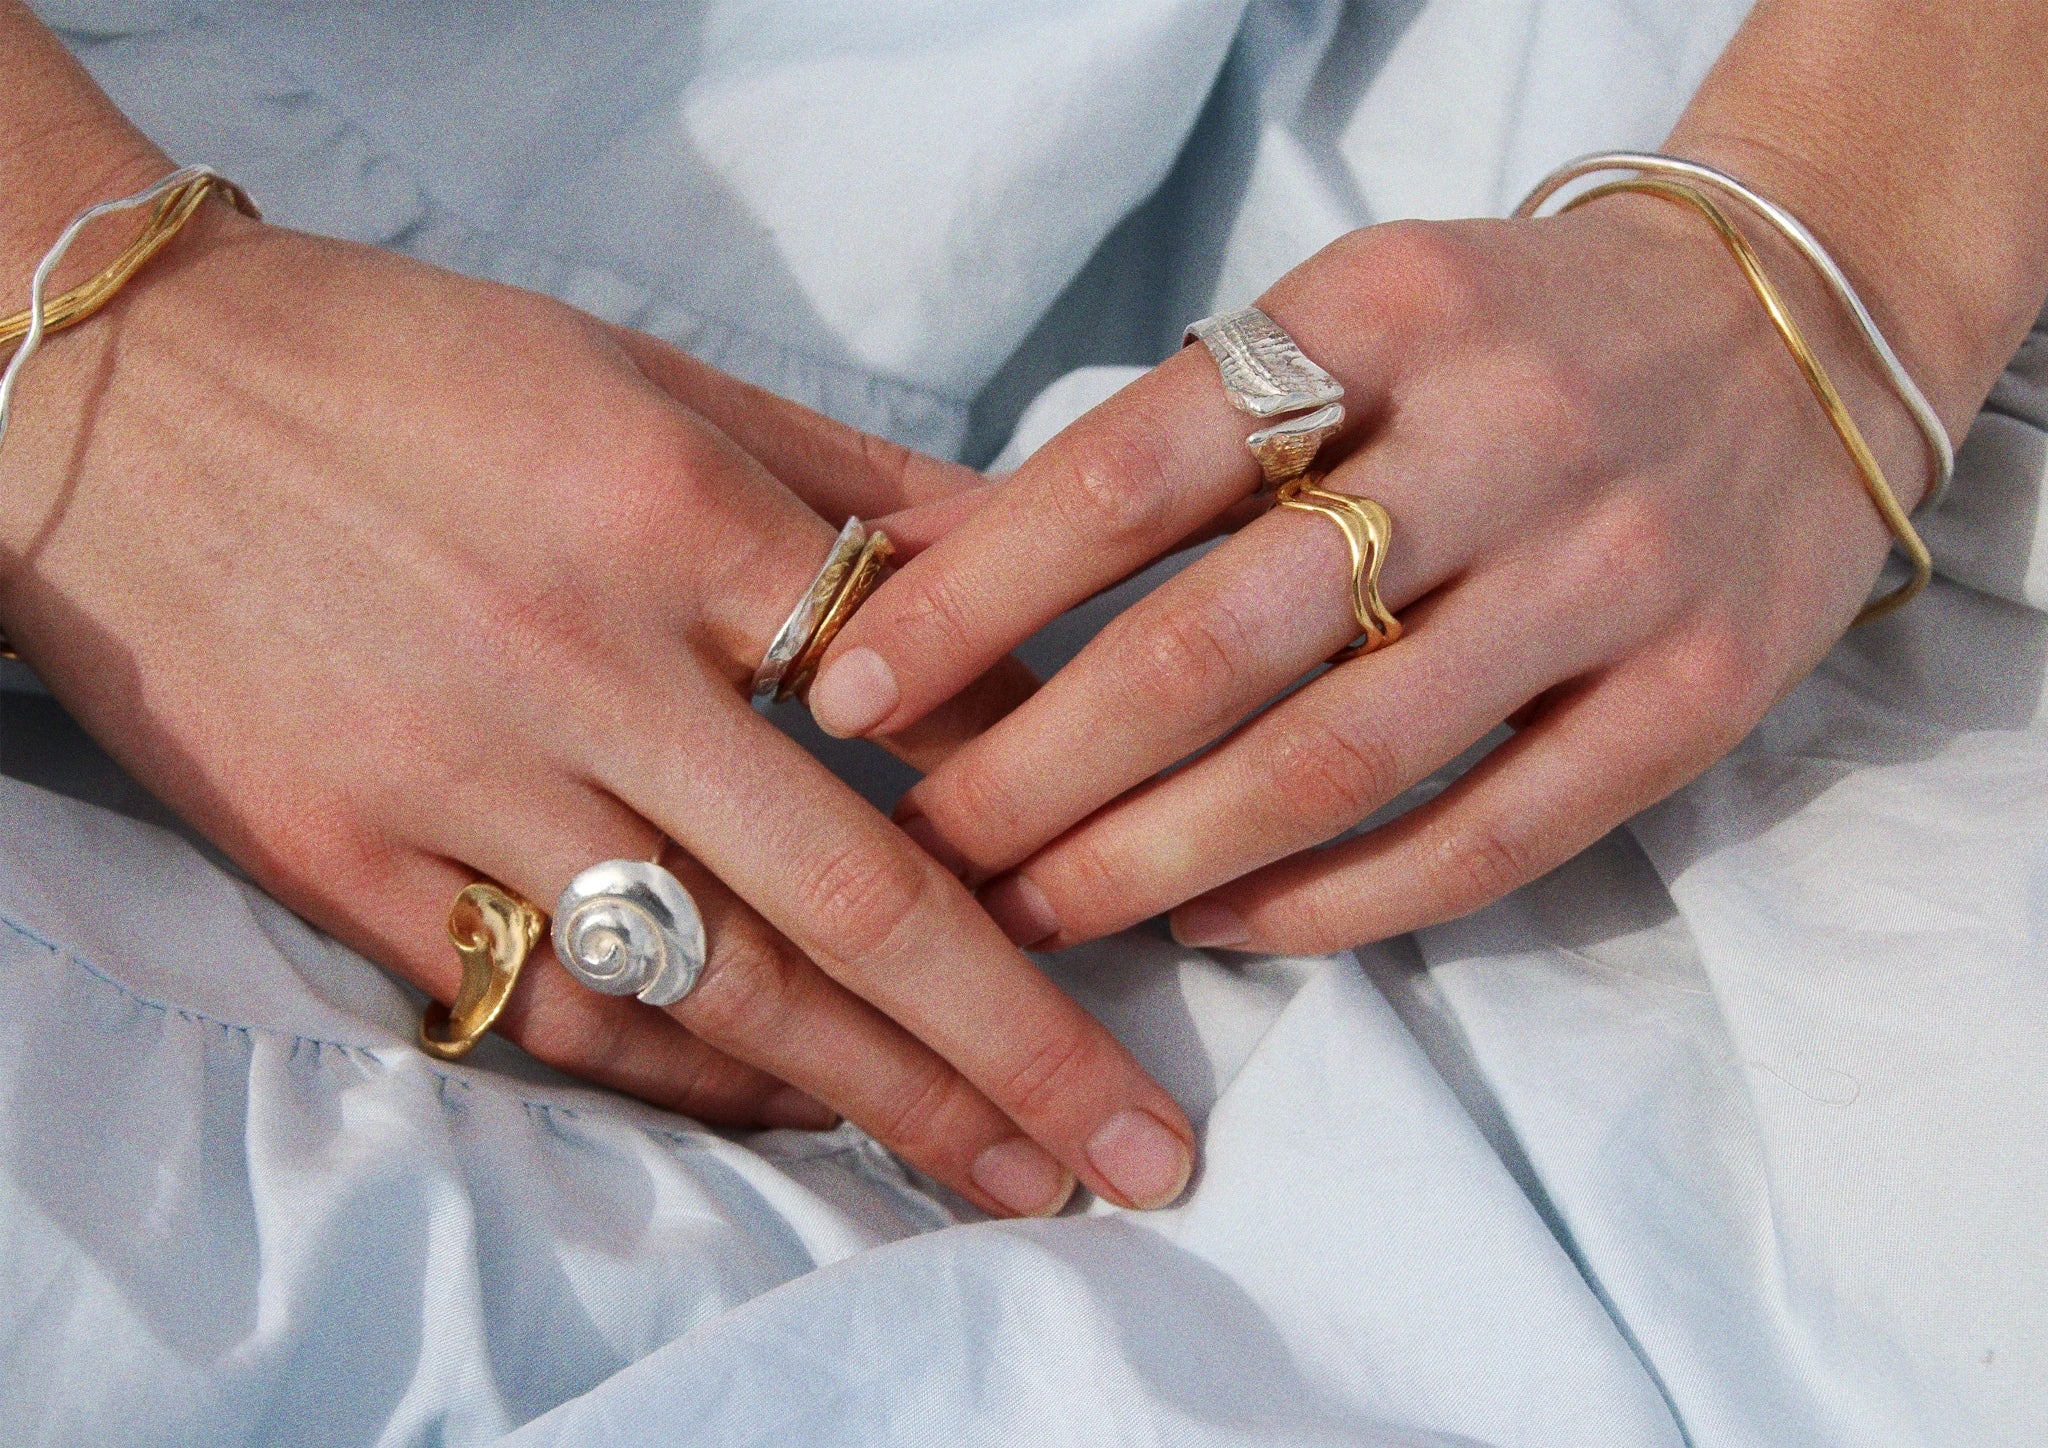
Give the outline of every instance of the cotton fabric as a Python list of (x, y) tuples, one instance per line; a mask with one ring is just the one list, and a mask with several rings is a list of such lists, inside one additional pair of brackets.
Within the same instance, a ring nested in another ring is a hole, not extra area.
[[(1175, 1210), (1136, 1215), (1089, 1203), (1052, 1222), (987, 1223), (852, 1130), (732, 1137), (552, 1076), (497, 1039), (452, 1067), (411, 1046), (418, 996), (300, 923), (178, 832), (14, 669), (0, 702), (0, 1430), (18, 1443), (361, 1443), (2032, 1444), (2048, 1439), (2048, 540), (2048, 332), (2034, 334), (1968, 436), (1952, 498), (1925, 526), (1941, 576), (1914, 608), (1848, 638), (1727, 761), (1548, 878), (1467, 919), (1338, 958), (1248, 960), (1181, 949), (1149, 926), (1045, 962), (1179, 1097), (1203, 1134), (1202, 1173)], [(1505, 212), (1534, 178), (1573, 153), (1656, 143), (1743, 15), (1740, 3), (1424, 0), (1346, 5), (1205, 0), (844, 0), (834, 4), (133, 4), (41, 6), (127, 111), (180, 160), (208, 160), (251, 186), (273, 218), (554, 293), (862, 426), (957, 457), (1008, 464), (1175, 344), (1185, 320), (1248, 299), (1323, 242), (1377, 219)], [(1164, 567), (1035, 640), (1033, 662), (1050, 666)], [(834, 752), (873, 798), (902, 778)]]

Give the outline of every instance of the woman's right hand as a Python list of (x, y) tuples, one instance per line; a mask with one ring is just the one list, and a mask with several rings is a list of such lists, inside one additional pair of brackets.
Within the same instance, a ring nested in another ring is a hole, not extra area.
[[(666, 860), (700, 901), (712, 947), (701, 984), (668, 1012), (581, 988), (542, 946), (498, 1027), (545, 1062), (714, 1122), (825, 1125), (834, 1108), (987, 1211), (1052, 1211), (1078, 1178), (1112, 1201), (1153, 1207), (1179, 1194), (1193, 1157), (1186, 1118), (1118, 1044), (1012, 947), (959, 882), (748, 706), (745, 686), (769, 639), (820, 565), (840, 518), (944, 503), (974, 476), (909, 456), (551, 301), (378, 252), (261, 226), (212, 205), (103, 315), (52, 341), (25, 376), (6, 446), (0, 530), (0, 619), (27, 660), (113, 755), (292, 909), (446, 1001), (460, 974), (444, 930), (452, 897), (480, 874), (547, 906), (584, 866), (674, 841)], [(907, 747), (937, 756), (1005, 703), (970, 698)]]

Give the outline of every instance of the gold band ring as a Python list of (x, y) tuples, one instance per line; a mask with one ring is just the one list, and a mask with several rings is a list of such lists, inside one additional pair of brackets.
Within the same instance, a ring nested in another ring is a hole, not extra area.
[(1318, 514), (1335, 523), (1344, 536), (1352, 566), (1351, 603), (1360, 638), (1334, 657), (1340, 662), (1373, 652), (1399, 640), (1404, 628), (1383, 601), (1379, 589), (1379, 576), (1393, 537), (1392, 520), (1382, 505), (1368, 499), (1323, 489), (1320, 474), (1309, 474), (1284, 483), (1278, 491), (1278, 506)]
[(418, 1038), (423, 1050), (443, 1061), (463, 1058), (499, 1018), (525, 964), (546, 928), (546, 917), (538, 909), (515, 894), (486, 882), (467, 885), (457, 896), (448, 919), (448, 934), (462, 964), (462, 978), (452, 1009), (430, 1003), (422, 1017)]

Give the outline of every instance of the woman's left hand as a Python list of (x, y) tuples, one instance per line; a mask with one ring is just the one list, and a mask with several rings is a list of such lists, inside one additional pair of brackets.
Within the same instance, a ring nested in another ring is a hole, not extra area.
[[(1889, 540), (1847, 457), (1734, 264), (1699, 218), (1657, 199), (1622, 196), (1549, 221), (1392, 224), (1347, 235), (1274, 286), (1260, 305), (1346, 387), (1350, 424), (1323, 452), (1328, 488), (1379, 500), (1395, 526), (1381, 585), (1407, 636), (1288, 691), (1353, 636), (1345, 545), (1329, 520), (1289, 509), (1263, 515), (1117, 619), (1039, 693), (929, 776), (904, 802), (905, 827), (985, 888), (983, 900), (1017, 942), (1054, 949), (1120, 929), (1168, 908), (1185, 943), (1319, 953), (1466, 913), (1559, 863), (1725, 754), (1843, 633), (1872, 589)], [(1062, 610), (1171, 549), (1254, 493), (1260, 478), (1209, 354), (1190, 346), (1067, 430), (875, 597), (842, 636), (811, 695), (814, 713), (834, 733), (889, 734), (918, 719)], [(1927, 478), (1919, 437), (1837, 314), (1786, 255), (1766, 257), (1909, 508)], [(1379, 828), (1320, 849), (1506, 723), (1516, 731), (1443, 793)]]

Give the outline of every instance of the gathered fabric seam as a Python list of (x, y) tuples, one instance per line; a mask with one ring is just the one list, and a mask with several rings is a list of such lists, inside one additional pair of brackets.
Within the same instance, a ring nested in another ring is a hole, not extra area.
[[(369, 1058), (388, 1070), (396, 1065), (381, 1053), (390, 1048), (318, 1037), (279, 1028), (231, 1021), (198, 1009), (154, 998), (137, 990), (86, 957), (46, 937), (1, 911), (0, 925), (65, 962), (73, 964), (94, 979), (136, 1003), (161, 1012), (251, 1036), (262, 1036)], [(734, 1144), (702, 1127), (695, 1131), (666, 1128), (618, 1117), (601, 1117), (570, 1103), (529, 1096), (507, 1086), (506, 1095), (524, 1108), (560, 1115), (572, 1120), (606, 1120), (682, 1146), (705, 1150), (713, 1143)], [(865, 1159), (859, 1144), (849, 1142), (807, 1151), (763, 1147), (749, 1142), (743, 1149), (774, 1160), (808, 1161), (840, 1156)], [(450, 1071), (421, 1052), (417, 1055), (421, 1068), (440, 1083), (471, 1091), (479, 1088), (473, 1074)]]

